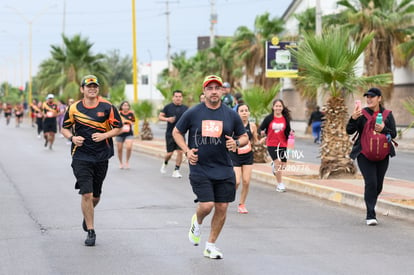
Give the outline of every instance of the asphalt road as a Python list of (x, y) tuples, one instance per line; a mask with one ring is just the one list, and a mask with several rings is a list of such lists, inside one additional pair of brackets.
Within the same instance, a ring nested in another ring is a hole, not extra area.
[[(63, 139), (58, 138), (53, 152), (43, 148), (43, 140), (37, 139), (34, 129), (24, 124), (21, 128), (7, 127), (0, 121), (0, 274), (216, 274), (411, 274), (414, 269), (412, 258), (414, 254), (412, 223), (388, 217), (378, 217), (380, 224), (375, 227), (367, 227), (364, 223), (364, 211), (292, 192), (278, 193), (269, 185), (252, 182), (247, 205), (250, 214), (244, 215), (236, 213), (236, 202), (230, 205), (226, 224), (217, 244), (224, 253), (224, 260), (210, 260), (202, 256), (203, 245), (195, 247), (189, 243), (187, 236), (190, 220), (195, 208), (194, 197), (188, 182), (188, 171), (185, 164), (182, 169), (183, 179), (175, 179), (159, 173), (161, 159), (133, 153), (130, 170), (119, 170), (116, 158), (112, 158), (101, 201), (96, 210), (97, 244), (94, 248), (82, 245), (86, 235), (81, 228), (80, 197), (73, 188), (74, 180), (70, 166), (69, 147)], [(209, 230), (209, 217), (202, 230), (202, 245)]]

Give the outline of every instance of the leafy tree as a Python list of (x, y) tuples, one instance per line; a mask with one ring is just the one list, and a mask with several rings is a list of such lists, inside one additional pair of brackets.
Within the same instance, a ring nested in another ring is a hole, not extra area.
[(276, 18), (270, 19), (270, 14), (267, 12), (256, 17), (254, 25), (254, 31), (249, 30), (246, 26), (242, 26), (237, 29), (234, 35), (234, 49), (238, 52), (238, 56), (243, 60), (246, 77), (253, 81), (255, 85), (260, 85), (266, 88), (272, 86), (276, 80), (265, 77), (265, 42), (280, 33), (284, 30), (283, 25), (284, 23), (282, 19)]
[[(98, 54), (95, 55), (90, 52), (93, 44), (89, 42), (87, 38), (83, 38), (79, 35), (76, 35), (71, 38), (61, 35), (65, 46), (53, 45), (51, 47), (51, 53), (52, 57), (42, 62), (40, 66), (40, 70), (37, 76), (38, 81), (42, 84), (39, 88), (47, 93), (53, 93), (57, 94), (61, 87), (63, 88), (64, 92), (62, 98), (66, 99), (74, 94), (73, 86), (77, 85), (79, 89), (80, 82), (83, 76), (89, 74), (93, 74), (99, 77), (101, 94), (106, 95), (108, 91), (107, 70), (104, 64), (104, 54)], [(77, 93), (74, 99), (79, 99), (81, 95)]]
[(325, 120), (322, 135), (320, 177), (325, 178), (350, 174), (354, 174), (356, 169), (349, 155), (352, 146), (349, 138), (346, 132), (346, 123), (349, 117), (345, 103), (345, 97), (350, 94), (374, 84), (379, 85), (385, 85), (391, 83), (391, 74), (385, 74), (374, 76), (359, 76), (356, 69), (359, 58), (374, 37), (375, 33), (370, 33), (356, 43), (351, 43), (349, 31), (342, 29), (333, 29), (325, 31), (321, 36), (315, 36), (311, 34), (304, 34), (304, 40), (300, 43), (297, 51), (292, 51), (292, 54), (297, 58), (299, 67), (299, 76), (298, 83), (303, 86), (305, 91), (315, 96), (318, 88), (322, 87), (324, 92), (329, 93), (329, 98), (326, 104)]
[(122, 57), (119, 50), (112, 50), (107, 53), (104, 59), (104, 63), (107, 68), (107, 76), (109, 88), (110, 87), (114, 86), (120, 82), (127, 83), (132, 83), (133, 70), (132, 65), (133, 67), (133, 62), (131, 57), (127, 55), (127, 56)]

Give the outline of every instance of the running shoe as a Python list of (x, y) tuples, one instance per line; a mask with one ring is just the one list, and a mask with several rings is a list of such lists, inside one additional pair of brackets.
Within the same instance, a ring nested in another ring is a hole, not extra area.
[(164, 163), (163, 163), (160, 169), (160, 171), (163, 175), (164, 174), (168, 171), (166, 169), (167, 165)]
[(174, 170), (172, 174), (172, 177), (175, 178), (182, 178), (182, 176), (179, 171), (180, 170)]
[(197, 221), (197, 217), (195, 213), (192, 218), (191, 223), (190, 229), (188, 234), (189, 238), (190, 241), (193, 245), (198, 246), (200, 242), (200, 236), (201, 234), (200, 229), (198, 226), (197, 228), (195, 224)]
[(238, 213), (245, 214), (249, 213), (248, 212), (248, 210), (246, 209), (244, 204), (239, 204), (238, 207)]
[(204, 251), (204, 256), (209, 258), (212, 259), (223, 259), (223, 254), (219, 249), (214, 246), (212, 247), (206, 248)]
[(370, 226), (376, 226), (378, 223), (376, 219), (367, 219), (366, 222), (367, 225)]
[(88, 230), (87, 237), (85, 241), (85, 245), (88, 246), (94, 246), (95, 244), (96, 239), (96, 235), (94, 229), (90, 229), (92, 230)]
[(283, 183), (279, 183), (277, 186), (276, 191), (279, 192), (285, 192), (286, 190), (285, 185)]

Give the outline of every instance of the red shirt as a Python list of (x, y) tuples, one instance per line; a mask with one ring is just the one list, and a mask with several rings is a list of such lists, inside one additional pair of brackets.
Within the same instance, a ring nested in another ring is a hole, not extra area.
[(267, 146), (280, 147), (287, 147), (287, 140), (284, 131), (286, 128), (286, 122), (285, 118), (283, 116), (279, 117), (274, 117), (268, 127), (266, 144)]

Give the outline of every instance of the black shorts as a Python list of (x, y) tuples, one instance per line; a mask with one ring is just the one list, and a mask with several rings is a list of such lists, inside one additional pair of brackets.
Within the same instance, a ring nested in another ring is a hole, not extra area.
[(233, 166), (238, 167), (240, 167), (244, 165), (253, 165), (254, 155), (252, 151), (251, 152), (244, 154), (239, 154), (231, 152), (232, 153), (230, 153), (233, 164)]
[(193, 192), (197, 197), (197, 201), (202, 202), (211, 202), (224, 203), (233, 202), (235, 199), (236, 190), (235, 185), (235, 178), (234, 176), (230, 178), (222, 180), (212, 180), (204, 177), (194, 176), (190, 176), (190, 183), (192, 187)]
[(269, 146), (267, 147), (269, 154), (273, 161), (277, 159), (281, 161), (282, 162), (287, 162), (287, 156), (286, 147), (277, 147)]
[(101, 196), (103, 182), (106, 176), (108, 167), (108, 160), (103, 161), (99, 162), (92, 162), (74, 159), (73, 159), (71, 164), (76, 180), (75, 189), (79, 189), (79, 194), (93, 193), (93, 197), (97, 198)]
[(181, 150), (181, 148), (176, 144), (174, 139), (173, 136), (169, 135), (167, 135), (165, 136), (166, 142), (166, 146), (167, 152), (174, 152), (176, 150)]
[(43, 132), (45, 133), (52, 132), (56, 133), (57, 131), (57, 122), (56, 118), (45, 118), (43, 122)]

